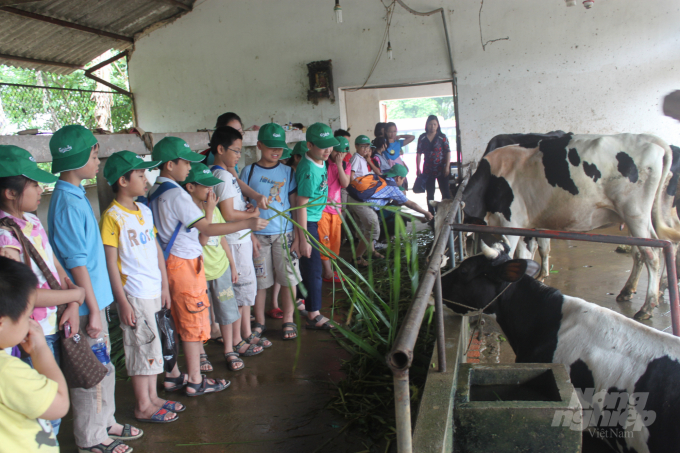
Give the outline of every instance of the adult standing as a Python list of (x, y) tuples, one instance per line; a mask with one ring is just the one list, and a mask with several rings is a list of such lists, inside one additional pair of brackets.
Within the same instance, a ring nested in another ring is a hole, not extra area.
[[(434, 199), (435, 185), (435, 181), (438, 182), (440, 191), (443, 199), (447, 199), (451, 198), (449, 186), (450, 162), (451, 153), (448, 140), (445, 134), (442, 133), (439, 121), (437, 115), (431, 115), (427, 118), (426, 125), (426, 132), (420, 135), (418, 142), (416, 162), (417, 167), (416, 170), (418, 176), (422, 174), (427, 178), (425, 184), (427, 195), (427, 203), (429, 212), (435, 214), (435, 208), (428, 203)], [(420, 168), (421, 162), (421, 155), (424, 155), (424, 162), (422, 172)]]

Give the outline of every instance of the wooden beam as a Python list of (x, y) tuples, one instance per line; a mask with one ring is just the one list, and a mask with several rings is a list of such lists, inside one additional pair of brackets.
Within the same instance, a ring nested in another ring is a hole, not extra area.
[(190, 11), (192, 10), (192, 6), (187, 5), (177, 0), (156, 0), (162, 3), (165, 3), (177, 7), (186, 11)]
[(11, 6), (28, 3), (34, 3), (43, 1), (45, 0), (0, 0), (0, 7), (5, 6)]
[(3, 59), (31, 63), (41, 65), (61, 67), (73, 69), (85, 69), (84, 66), (73, 64), (51, 61), (22, 57), (4, 54), (0, 54), (0, 59)]
[(0, 10), (9, 13), (35, 20), (48, 23), (59, 26), (89, 33), (125, 42), (134, 43), (134, 39), (130, 37), (104, 31), (62, 20), (37, 14), (12, 7), (2, 7)]

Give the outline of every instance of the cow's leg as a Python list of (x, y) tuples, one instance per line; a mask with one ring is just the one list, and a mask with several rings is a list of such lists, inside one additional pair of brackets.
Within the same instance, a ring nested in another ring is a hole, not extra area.
[(541, 270), (537, 278), (540, 281), (544, 281), (547, 276), (548, 278), (550, 269), (549, 265), (550, 239), (544, 238), (538, 238), (536, 241), (538, 246), (538, 250), (541, 258)]
[(658, 303), (659, 277), (659, 271), (660, 263), (658, 251), (653, 248), (645, 247), (640, 247), (640, 252), (648, 270), (648, 288), (644, 304), (634, 317), (638, 320), (648, 319), (652, 317), (652, 310)]
[(623, 302), (630, 301), (636, 292), (642, 269), (642, 256), (637, 246), (633, 246), (632, 249), (633, 266), (627, 281), (620, 293), (615, 300), (618, 302)]
[(515, 251), (517, 248), (520, 237), (518, 236), (506, 236), (507, 241), (510, 248), (509, 256), (515, 256)]
[(531, 238), (521, 237), (517, 243), (517, 247), (515, 251), (514, 258), (521, 259), (533, 259), (533, 252), (527, 244), (527, 240)]

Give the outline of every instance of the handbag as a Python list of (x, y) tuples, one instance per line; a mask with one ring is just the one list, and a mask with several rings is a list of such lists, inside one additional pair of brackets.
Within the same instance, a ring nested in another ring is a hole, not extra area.
[(417, 176), (417, 177), (414, 183), (413, 190), (413, 192), (417, 194), (426, 192), (426, 185), (428, 181), (430, 176), (422, 173)]
[[(61, 360), (61, 367), (69, 388), (82, 388), (89, 389), (99, 384), (108, 373), (109, 369), (98, 360), (85, 338), (78, 333), (66, 339), (64, 331), (59, 330), (62, 349)], [(0, 220), (0, 227), (10, 230), (21, 244), (24, 251), (24, 256), (30, 266), (30, 256), (42, 272), (52, 290), (62, 290), (61, 286), (56, 279), (40, 254), (14, 221), (10, 217), (5, 217)], [(57, 314), (59, 320), (66, 309), (66, 304), (59, 306)]]

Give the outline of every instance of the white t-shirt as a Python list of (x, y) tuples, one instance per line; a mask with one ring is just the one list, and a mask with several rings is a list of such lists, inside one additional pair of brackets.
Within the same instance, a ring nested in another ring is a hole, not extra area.
[(162, 276), (159, 268), (156, 236), (151, 209), (136, 202), (139, 211), (131, 211), (114, 200), (101, 217), (101, 230), (103, 245), (118, 248), (118, 259), (117, 263), (125, 292), (134, 298), (149, 299), (154, 299), (161, 296), (162, 282)]
[[(233, 206), (234, 210), (242, 211), (246, 211), (246, 203), (243, 198), (241, 190), (238, 184), (238, 180), (228, 171), (218, 167), (214, 166), (212, 171), (214, 176), (225, 182), (213, 187), (213, 189), (218, 198), (218, 203), (231, 198), (233, 199)], [(231, 245), (243, 243), (247, 241), (252, 241), (250, 236), (242, 237), (251, 231), (249, 229), (245, 229), (232, 233), (225, 236), (227, 243)]]
[(199, 241), (199, 230), (190, 227), (203, 218), (204, 214), (193, 201), (190, 195), (173, 180), (163, 177), (158, 177), (154, 185), (149, 192), (149, 197), (165, 182), (170, 182), (176, 185), (176, 188), (168, 190), (162, 194), (151, 204), (154, 211), (154, 218), (158, 232), (158, 239), (164, 249), (172, 236), (178, 223), (183, 223), (171, 250), (171, 254), (183, 259), (194, 259), (202, 255), (202, 247)]
[(368, 165), (366, 159), (359, 154), (360, 153), (355, 153), (350, 160), (351, 170), (355, 172), (354, 178), (364, 176), (373, 172), (369, 170)]

